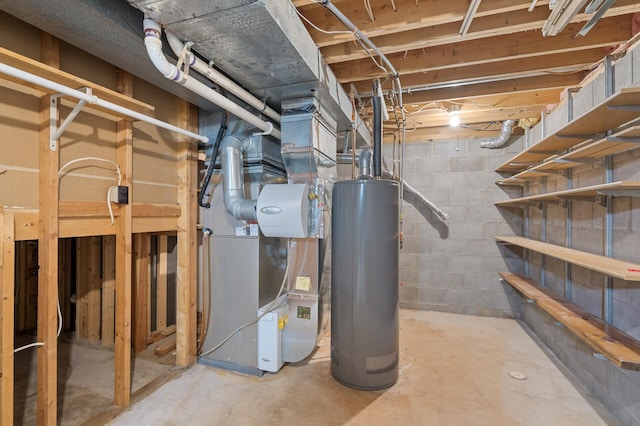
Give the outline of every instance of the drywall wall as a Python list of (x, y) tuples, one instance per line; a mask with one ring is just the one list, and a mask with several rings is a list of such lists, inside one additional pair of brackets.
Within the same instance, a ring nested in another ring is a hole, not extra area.
[[(36, 208), (38, 204), (38, 182), (39, 92), (0, 79), (0, 132), (3, 148), (0, 157), (0, 204), (8, 206)], [(133, 202), (140, 202), (173, 204), (177, 202), (177, 167), (179, 143), (183, 139), (179, 136), (144, 123), (135, 122), (134, 127), (134, 171)], [(76, 158), (93, 156), (115, 161), (116, 122), (113, 116), (83, 110), (65, 132), (60, 141), (60, 166)], [(80, 201), (105, 201), (108, 187), (117, 183), (111, 165), (98, 162), (85, 162), (72, 165), (60, 180), (60, 200)], [(60, 42), (60, 69), (113, 90), (116, 90), (116, 67), (66, 43)], [(0, 11), (0, 46), (36, 60), (40, 59), (40, 31)], [(134, 78), (133, 89), (135, 98), (156, 107), (154, 117), (178, 125), (183, 125), (182, 121), (186, 115), (184, 103), (177, 98), (141, 80)], [(75, 104), (65, 100), (60, 115), (63, 120)]]

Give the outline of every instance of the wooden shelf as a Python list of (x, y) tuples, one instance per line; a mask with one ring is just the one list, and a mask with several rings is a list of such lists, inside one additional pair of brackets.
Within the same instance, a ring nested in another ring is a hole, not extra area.
[(565, 200), (585, 200), (594, 201), (600, 197), (604, 197), (608, 195), (617, 196), (640, 196), (640, 181), (619, 181), (614, 183), (596, 185), (592, 186), (529, 196), (496, 202), (495, 205), (501, 207), (521, 207), (543, 202), (561, 202)]
[[(135, 111), (141, 113), (147, 114), (153, 112), (155, 108), (153, 106), (117, 92), (106, 88), (90, 81), (78, 77), (16, 53), (0, 47), (0, 62), (38, 76), (75, 89), (80, 89), (86, 87), (91, 88), (93, 94), (102, 99)], [(0, 74), (0, 79), (3, 79), (31, 87), (43, 92), (51, 94), (56, 94), (42, 87), (28, 84), (21, 80), (14, 79), (8, 75)], [(86, 108), (94, 108), (104, 112), (104, 110), (87, 102)], [(108, 111), (109, 114), (114, 115), (114, 112)]]
[(525, 248), (569, 263), (613, 277), (629, 281), (633, 281), (640, 282), (640, 265), (615, 259), (567, 248), (522, 237), (508, 236), (495, 236), (497, 241)]
[(563, 173), (565, 170), (573, 168), (583, 164), (594, 163), (599, 159), (611, 155), (617, 154), (640, 147), (640, 126), (633, 126), (628, 128), (594, 142), (586, 144), (563, 155), (557, 155), (549, 158), (544, 162), (514, 175), (499, 182), (501, 184), (508, 184), (520, 181), (535, 179), (553, 174)]
[(602, 355), (619, 367), (630, 370), (640, 371), (640, 342), (629, 335), (603, 321), (599, 318), (589, 313), (577, 305), (558, 296), (529, 278), (507, 272), (499, 272), (500, 277), (549, 314), (556, 320), (564, 325), (577, 337), (594, 351)]
[(544, 138), (538, 143), (515, 156), (497, 168), (495, 172), (519, 172), (539, 163), (552, 156), (575, 146), (588, 140), (601, 140), (607, 132), (640, 117), (640, 88), (628, 88), (620, 91), (566, 125), (556, 132)]

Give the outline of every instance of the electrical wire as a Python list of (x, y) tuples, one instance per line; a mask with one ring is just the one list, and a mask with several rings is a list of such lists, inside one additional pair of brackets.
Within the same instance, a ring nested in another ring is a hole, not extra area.
[[(97, 161), (106, 162), (112, 164), (115, 168), (116, 175), (118, 179), (118, 186), (121, 184), (122, 177), (120, 168), (119, 168), (118, 164), (113, 161), (97, 157), (84, 157), (72, 160), (64, 164), (58, 171), (58, 179), (61, 178), (65, 169), (73, 164), (84, 161)], [(63, 325), (63, 319), (61, 309), (60, 299), (58, 295), (57, 302), (57, 312), (58, 320), (57, 337), (59, 337), (61, 333)], [(110, 198), (111, 190), (118, 187), (117, 186), (111, 186), (107, 192), (107, 203), (109, 210), (111, 221), (111, 227), (114, 223), (114, 217), (111, 205)], [(33, 347), (44, 346), (44, 342), (35, 342), (14, 349), (14, 353)]]
[(337, 31), (331, 31), (322, 29), (317, 26), (301, 13), (295, 6), (291, 0), (290, 1), (290, 3), (292, 7), (299, 16), (302, 19), (315, 29), (320, 32), (326, 34), (354, 34), (350, 31), (339, 30)]
[[(118, 179), (118, 186), (121, 185), (122, 178), (121, 171), (117, 163), (111, 160), (101, 158), (97, 157), (83, 157), (76, 159), (72, 160), (66, 163), (59, 169), (58, 174), (59, 179), (62, 177), (64, 169), (76, 163), (86, 161), (99, 161), (108, 163), (114, 166), (116, 175)], [(117, 188), (117, 186), (110, 186), (107, 192), (107, 206), (109, 211), (111, 222), (109, 227), (112, 227), (115, 223), (113, 211), (111, 204), (111, 191), (115, 188)]]
[(255, 319), (244, 324), (240, 326), (233, 331), (226, 337), (220, 342), (212, 348), (205, 352), (199, 356), (205, 356), (210, 354), (216, 351), (226, 343), (234, 336), (245, 328), (257, 323), (258, 322), (275, 308), (279, 307), (279, 305), (276, 305), (279, 299), (282, 294), (286, 284), (288, 276), (289, 269), (290, 263), (289, 256), (287, 253), (287, 265), (285, 269), (284, 276), (279, 290), (276, 296), (272, 302), (268, 305), (264, 312)]
[(209, 289), (211, 273), (211, 265), (209, 253), (209, 249), (211, 230), (206, 227), (203, 231), (203, 266), (202, 273), (203, 277), (202, 292), (202, 320), (200, 336), (197, 349), (197, 353), (200, 354), (207, 334), (208, 334), (208, 328), (210, 317), (210, 293)]

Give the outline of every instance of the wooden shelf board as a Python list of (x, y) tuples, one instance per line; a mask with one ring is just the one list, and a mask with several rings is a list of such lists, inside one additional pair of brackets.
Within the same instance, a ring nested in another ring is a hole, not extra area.
[(586, 187), (534, 195), (512, 199), (495, 203), (496, 206), (521, 206), (535, 203), (561, 201), (567, 199), (577, 199), (594, 198), (605, 196), (612, 191), (615, 195), (620, 196), (624, 194), (624, 191), (640, 191), (640, 181), (619, 181), (614, 183), (603, 184)]
[(599, 318), (589, 313), (577, 305), (560, 297), (529, 278), (508, 272), (499, 272), (500, 277), (520, 292), (527, 298), (534, 301), (538, 306), (562, 324), (584, 343), (597, 353), (601, 354), (619, 367), (626, 369), (640, 371), (640, 342), (629, 335), (603, 321)]
[(520, 171), (527, 168), (527, 164), (534, 162), (540, 162), (549, 157), (552, 152), (561, 152), (577, 145), (586, 140), (600, 140), (607, 131), (621, 126), (640, 116), (640, 109), (619, 109), (615, 107), (625, 107), (640, 106), (640, 88), (627, 88), (620, 91), (594, 107), (552, 134), (544, 138), (538, 143), (518, 154), (497, 168), (496, 172), (511, 172)]
[(639, 282), (640, 280), (640, 264), (636, 264), (572, 249), (538, 241), (522, 237), (508, 236), (495, 236), (497, 241), (522, 247), (587, 269), (602, 273), (609, 276), (625, 280)]
[[(32, 59), (0, 47), (0, 62), (5, 64), (74, 89), (80, 89), (87, 87), (92, 88), (92, 93), (102, 99), (138, 112), (148, 114), (153, 112), (155, 108), (153, 106), (121, 94), (92, 82), (75, 76)], [(16, 79), (4, 74), (0, 74), (0, 78), (28, 86), (47, 93), (54, 94), (49, 90), (42, 87), (26, 83), (22, 80)], [(95, 108), (95, 106), (87, 103), (84, 107), (91, 108)], [(114, 112), (109, 111), (114, 116)], [(104, 109), (96, 108), (102, 111)]]

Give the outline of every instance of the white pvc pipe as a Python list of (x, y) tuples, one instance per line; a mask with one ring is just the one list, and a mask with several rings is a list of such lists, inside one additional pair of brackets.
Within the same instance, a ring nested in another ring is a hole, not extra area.
[(99, 98), (94, 95), (90, 95), (82, 91), (76, 90), (55, 82), (27, 72), (2, 63), (0, 63), (0, 73), (5, 74), (24, 81), (66, 96), (85, 101), (103, 108), (131, 118), (151, 124), (164, 129), (190, 137), (201, 141), (205, 143), (209, 141), (208, 137), (197, 134), (173, 125), (110, 102)]
[(176, 82), (184, 86), (193, 92), (212, 102), (230, 113), (263, 131), (265, 134), (269, 133), (277, 139), (281, 139), (281, 135), (279, 130), (274, 128), (272, 124), (262, 120), (253, 114), (194, 78), (188, 76), (178, 70), (176, 66), (168, 62), (162, 51), (162, 43), (160, 38), (161, 28), (157, 22), (149, 18), (144, 18), (144, 30), (145, 34), (144, 41), (150, 58), (155, 67), (167, 78)]
[[(184, 60), (190, 67), (220, 86), (223, 89), (231, 93), (251, 106), (279, 123), (281, 120), (281, 115), (252, 94), (209, 65), (189, 51), (187, 51)], [(184, 49), (184, 45), (180, 39), (174, 34), (169, 31), (165, 30), (165, 34), (167, 38), (169, 45), (176, 56), (180, 58)]]

